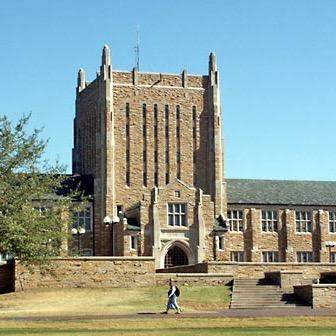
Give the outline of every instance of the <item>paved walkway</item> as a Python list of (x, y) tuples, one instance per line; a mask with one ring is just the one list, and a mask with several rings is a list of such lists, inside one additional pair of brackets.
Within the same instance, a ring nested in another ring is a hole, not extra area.
[(148, 312), (141, 312), (133, 314), (127, 314), (119, 315), (115, 314), (97, 315), (64, 315), (42, 316), (16, 317), (0, 317), (0, 321), (8, 320), (25, 321), (40, 321), (51, 320), (55, 321), (76, 320), (104, 320), (123, 319), (156, 318), (161, 319), (166, 318), (218, 318), (222, 317), (224, 318), (261, 317), (274, 317), (309, 316), (336, 316), (336, 309), (312, 309), (308, 307), (301, 308), (260, 309), (229, 309), (213, 312), (201, 312), (197, 313), (191, 312), (183, 312), (180, 314), (176, 314), (173, 312), (167, 314)]

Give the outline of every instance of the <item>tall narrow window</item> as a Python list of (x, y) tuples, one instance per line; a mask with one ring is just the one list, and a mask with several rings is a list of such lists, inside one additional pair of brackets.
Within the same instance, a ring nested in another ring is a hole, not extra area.
[(166, 164), (166, 172), (165, 176), (166, 176), (165, 180), (166, 184), (169, 184), (169, 177), (170, 169), (169, 164), (170, 160), (169, 153), (170, 146), (169, 139), (169, 106), (167, 105), (165, 105), (165, 130), (166, 148), (166, 152), (165, 150), (166, 156), (165, 160)]
[(157, 186), (158, 186), (158, 105), (156, 104), (154, 104), (154, 185)]
[(296, 232), (301, 232), (299, 233), (306, 232), (312, 232), (311, 213), (308, 211), (296, 211)]
[(180, 137), (180, 107), (178, 104), (176, 107), (176, 164), (177, 170), (176, 175), (178, 179), (181, 179), (181, 158), (180, 154), (181, 148), (180, 142), (181, 144)]
[(126, 103), (126, 109), (125, 114), (126, 120), (125, 124), (126, 142), (126, 163), (125, 167), (126, 167), (125, 175), (126, 185), (129, 186), (130, 186), (130, 108), (129, 103)]
[(277, 211), (271, 210), (265, 211), (267, 210), (262, 210), (262, 214), (261, 227), (263, 232), (277, 232), (278, 230), (278, 220)]
[[(197, 115), (197, 111), (196, 106), (192, 106), (192, 128), (193, 146), (193, 164), (195, 164), (196, 160), (196, 149), (197, 143), (196, 134), (197, 130), (196, 127)], [(194, 185), (196, 184), (196, 172), (195, 167), (194, 165), (193, 171), (193, 175)]]
[(73, 213), (73, 222), (72, 227), (75, 228), (84, 228), (87, 232), (92, 231), (92, 210), (90, 206), (89, 206), (84, 209), (77, 211)]
[(329, 233), (336, 233), (336, 212), (330, 211), (329, 212)]
[(146, 186), (147, 186), (147, 109), (146, 104), (143, 104), (142, 110), (143, 118), (143, 185)]

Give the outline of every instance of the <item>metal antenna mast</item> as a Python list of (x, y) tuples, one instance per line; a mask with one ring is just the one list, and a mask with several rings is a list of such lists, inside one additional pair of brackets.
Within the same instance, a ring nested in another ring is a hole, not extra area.
[(139, 53), (140, 55), (140, 27), (138, 23), (137, 28), (137, 37), (136, 46), (134, 47), (135, 53), (135, 62), (136, 66), (135, 67), (138, 72), (139, 70), (139, 66), (140, 58)]

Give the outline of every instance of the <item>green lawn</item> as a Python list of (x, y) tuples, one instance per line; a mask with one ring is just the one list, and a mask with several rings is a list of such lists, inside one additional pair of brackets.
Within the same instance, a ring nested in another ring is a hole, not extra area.
[[(336, 336), (336, 319), (332, 317), (296, 317), (218, 318), (210, 317), (196, 318), (186, 317), (182, 315), (150, 315), (128, 318), (99, 319), (100, 315), (138, 313), (158, 313), (165, 309), (168, 287), (158, 286), (149, 288), (75, 289), (38, 290), (0, 295), (0, 317), (12, 318), (7, 320), (0, 320), (0, 335), (56, 335), (60, 336), (67, 335), (81, 336), (88, 335), (112, 335), (143, 336), (148, 335), (171, 336), (188, 335), (192, 336), (205, 335), (259, 336), (267, 335), (278, 336)], [(180, 302), (186, 312), (209, 312), (228, 307), (230, 296), (230, 289), (224, 286), (211, 287), (203, 286), (182, 286)], [(40, 320), (20, 320), (20, 317), (33, 317), (41, 316)], [(47, 318), (51, 316), (58, 316), (58, 321)], [(74, 315), (80, 317), (76, 319), (66, 319)], [(88, 320), (87, 314), (93, 315)]]
[(63, 321), (28, 322), (6, 321), (0, 321), (0, 335), (73, 335), (77, 336), (92, 335), (130, 335), (134, 336), (157, 335), (163, 336), (180, 335), (206, 335), (261, 336), (265, 335), (280, 336), (331, 336), (336, 334), (336, 324), (333, 318), (326, 317), (314, 318), (305, 318), (248, 318), (238, 319), (234, 318), (188, 319), (165, 319), (167, 318), (157, 319), (99, 320)]
[[(57, 289), (33, 290), (8, 294), (0, 296), (0, 316), (7, 317), (41, 316), (62, 315), (84, 315), (89, 313), (93, 315), (112, 314), (143, 313), (155, 313), (165, 310), (168, 288), (161, 286), (153, 286), (155, 287), (137, 288), (112, 288), (108, 289), (104, 288), (86, 289), (82, 288), (66, 289)], [(230, 300), (230, 289), (225, 286), (194, 286), (190, 287), (184, 286), (181, 289), (181, 294), (179, 301), (184, 310), (189, 312), (210, 311), (221, 309), (225, 309), (228, 305)]]

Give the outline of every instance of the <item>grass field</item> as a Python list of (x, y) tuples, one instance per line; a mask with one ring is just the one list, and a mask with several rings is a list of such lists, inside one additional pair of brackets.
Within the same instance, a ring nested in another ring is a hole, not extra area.
[[(259, 336), (267, 335), (278, 336), (336, 336), (336, 317), (315, 317), (221, 318), (188, 318), (181, 315), (153, 315), (141, 316), (141, 313), (157, 313), (164, 310), (166, 302), (167, 287), (158, 287), (149, 288), (77, 289), (37, 290), (20, 293), (13, 293), (0, 296), (0, 317), (12, 318), (7, 320), (0, 320), (0, 335), (39, 335), (54, 336), (72, 335), (76, 336), (93, 335), (112, 335), (143, 336), (148, 335), (171, 336), (188, 335), (193, 336), (206, 335)], [(194, 286), (181, 288), (180, 302), (186, 312), (208, 312), (224, 309), (228, 306), (230, 294), (229, 288), (223, 286), (219, 287)], [(118, 314), (129, 314), (140, 313), (138, 318), (108, 318), (101, 319), (101, 315)], [(20, 320), (20, 318), (35, 317), (40, 316), (40, 320)], [(50, 316), (57, 316), (59, 320), (52, 320)], [(85, 315), (92, 315), (89, 320)], [(77, 315), (76, 319), (70, 318)]]
[[(42, 316), (61, 315), (84, 315), (90, 313), (90, 315), (115, 314), (140, 313), (153, 313), (165, 310), (168, 288), (161, 286), (153, 286), (155, 287), (137, 288), (110, 288), (82, 289), (82, 288), (50, 290), (35, 290), (13, 293), (0, 296), (0, 316), (9, 317)], [(228, 306), (230, 299), (230, 291), (228, 287), (222, 286), (210, 287), (212, 286), (195, 286), (189, 287), (185, 286), (181, 288), (181, 295), (179, 301), (185, 311), (191, 312), (208, 311), (224, 309)]]
[(134, 336), (157, 335), (163, 336), (180, 335), (209, 335), (256, 336), (270, 335), (275, 336), (334, 336), (336, 333), (336, 323), (334, 318), (326, 317), (312, 318), (306, 317), (304, 318), (245, 318), (241, 319), (233, 318), (199, 319), (183, 319), (179, 318), (173, 319), (140, 319), (106, 320), (56, 321), (25, 322), (11, 321), (0, 321), (0, 335), (48, 335), (46, 336), (67, 335), (81, 336), (88, 335), (121, 335)]

